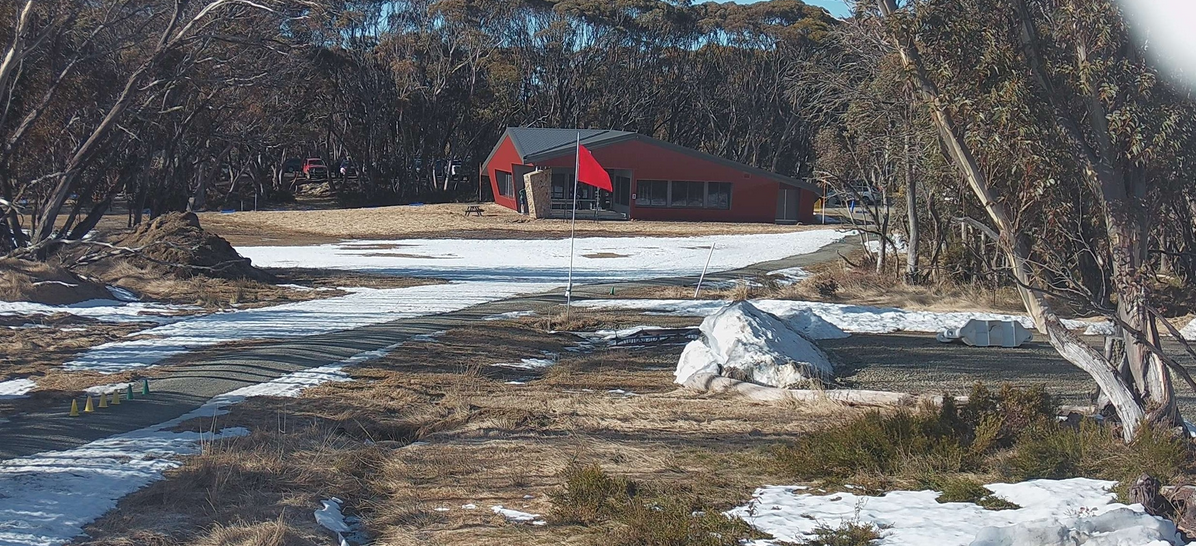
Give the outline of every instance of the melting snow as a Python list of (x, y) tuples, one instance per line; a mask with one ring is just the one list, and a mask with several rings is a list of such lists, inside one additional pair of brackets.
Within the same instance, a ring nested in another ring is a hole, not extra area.
[[(979, 312), (942, 312), (918, 311), (861, 305), (785, 300), (752, 300), (752, 304), (761, 310), (812, 328), (816, 339), (823, 335), (838, 335), (832, 330), (828, 331), (824, 325), (813, 326), (813, 314), (841, 331), (850, 333), (935, 332), (948, 328), (959, 328), (972, 319), (988, 320), (1016, 321), (1028, 328), (1033, 328), (1033, 321), (1027, 316)], [(722, 308), (729, 302), (718, 300), (595, 299), (576, 302), (577, 306), (599, 309), (632, 309), (654, 314), (684, 316), (710, 316)], [(1087, 322), (1064, 320), (1066, 326), (1075, 328), (1090, 326)]]
[(342, 500), (332, 496), (331, 498), (321, 501), (322, 508), (314, 511), (315, 520), (322, 526), (335, 534), (340, 546), (348, 546), (348, 542), (344, 539), (343, 535), (351, 531), (341, 511)]
[(0, 382), (0, 400), (9, 399), (23, 398), (36, 387), (36, 382), (26, 377), (21, 379), (16, 379)]
[(44, 452), (0, 463), (0, 491), (4, 491), (0, 505), (0, 546), (17, 545), (52, 545), (61, 544), (80, 534), (83, 527), (115, 506), (120, 498), (161, 478), (164, 471), (178, 467), (181, 463), (178, 457), (198, 453), (200, 444), (216, 439), (248, 434), (247, 430), (239, 428), (226, 429), (217, 435), (170, 431), (185, 421), (202, 417), (215, 417), (227, 413), (227, 407), (254, 396), (296, 396), (304, 389), (328, 381), (344, 380), (343, 367), (381, 357), (399, 344), (387, 348), (360, 353), (344, 360), (314, 369), (295, 372), (267, 382), (238, 389), (213, 398), (196, 410), (161, 424), (95, 441), (70, 450)]
[(762, 312), (748, 302), (736, 302), (723, 308), (701, 322), (702, 339), (690, 342), (680, 356), (675, 375), (676, 383), (683, 384), (696, 373), (724, 374), (732, 368), (745, 375), (750, 382), (782, 388), (795, 386), (811, 378), (831, 377), (834, 368), (825, 353), (789, 324), (772, 315)]
[(542, 516), (538, 514), (534, 514), (511, 509), (507, 509), (500, 505), (492, 506), (492, 511), (510, 521), (517, 523), (529, 523), (536, 526), (546, 525), (546, 521), (540, 519)]
[(536, 312), (528, 310), (523, 311), (513, 311), (486, 316), (481, 320), (488, 321), (508, 320), (525, 317), (536, 316)]
[(1185, 327), (1180, 330), (1180, 333), (1184, 339), (1188, 340), (1192, 340), (1196, 341), (1196, 319), (1192, 319)]
[(0, 316), (52, 315), (62, 313), (108, 322), (148, 322), (167, 323), (181, 319), (176, 315), (179, 311), (197, 309), (191, 306), (166, 305), (138, 302), (124, 302), (113, 300), (103, 300), (95, 299), (68, 305), (50, 305), (28, 302), (8, 302), (0, 301)]
[[(305, 247), (242, 247), (237, 250), (258, 265), (265, 267), (297, 267), (366, 270), (402, 275), (444, 278), (453, 280), (564, 283), (568, 270), (570, 243), (568, 239), (525, 240), (461, 239), (407, 239), (394, 241), (355, 241)], [(712, 244), (716, 245), (709, 265), (712, 272), (730, 270), (756, 263), (810, 253), (847, 236), (850, 232), (827, 229), (768, 234), (726, 235), (677, 238), (657, 237), (593, 237), (576, 239), (574, 279), (579, 282), (638, 279), (680, 275), (696, 275), (701, 272)], [(587, 258), (586, 255), (603, 255), (617, 252), (616, 258)], [(402, 251), (393, 253), (378, 249), (391, 244)]]
[(728, 515), (742, 518), (754, 527), (773, 536), (774, 540), (759, 540), (749, 543), (755, 546), (773, 545), (778, 541), (796, 542), (809, 537), (818, 525), (836, 527), (844, 522), (870, 523), (882, 528), (877, 546), (1006, 546), (1014, 544), (1033, 544), (1037, 546), (1069, 546), (1080, 543), (1090, 546), (1183, 544), (1171, 522), (1144, 514), (1141, 505), (1128, 506), (1114, 502), (1115, 495), (1108, 490), (1115, 482), (1078, 478), (1065, 480), (1036, 480), (1013, 484), (994, 484), (986, 486), (997, 496), (1018, 505), (1019, 509), (995, 511), (985, 509), (971, 503), (937, 503), (938, 491), (894, 491), (879, 497), (859, 496), (849, 493), (826, 495), (807, 494), (801, 487), (767, 486), (756, 490), (750, 504), (728, 511)]
[(137, 333), (155, 338), (106, 343), (92, 348), (64, 365), (67, 370), (83, 370), (114, 373), (129, 369), (150, 366), (165, 358), (197, 348), (238, 340), (301, 337), (348, 329), (400, 319), (457, 310), (523, 293), (543, 291), (549, 287), (544, 285), (511, 283), (455, 283), (446, 285), (429, 285), (389, 289), (353, 288), (350, 294), (342, 297), (293, 303), (270, 307), (195, 317)]
[(556, 359), (538, 358), (523, 358), (520, 362), (514, 363), (498, 363), (492, 364), (492, 366), (528, 370), (535, 370), (550, 367), (556, 363)]

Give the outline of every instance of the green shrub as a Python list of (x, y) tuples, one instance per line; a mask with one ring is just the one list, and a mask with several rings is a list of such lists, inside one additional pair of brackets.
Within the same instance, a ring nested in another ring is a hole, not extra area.
[(636, 493), (637, 486), (634, 481), (609, 476), (597, 465), (582, 466), (574, 464), (561, 473), (565, 481), (565, 490), (551, 495), (553, 506), (551, 514), (554, 521), (562, 523), (574, 523), (589, 525), (616, 517), (625, 507)]
[(727, 517), (716, 511), (707, 510), (700, 502), (674, 492), (651, 491), (631, 480), (609, 476), (597, 465), (578, 465), (574, 464), (562, 472), (565, 485), (564, 490), (550, 496), (553, 502), (551, 517), (557, 523), (591, 525), (613, 521), (621, 524), (615, 535), (615, 544), (622, 546), (642, 545), (647, 546), (736, 546), (743, 540), (763, 537), (740, 519)]
[(851, 421), (841, 428), (813, 432), (798, 438), (793, 444), (776, 448), (775, 457), (782, 471), (801, 479), (843, 479), (859, 473), (906, 474), (932, 471), (945, 472), (957, 472), (970, 464), (967, 452), (960, 444), (959, 435), (953, 427), (953, 413), (942, 412), (934, 413), (924, 409), (918, 412), (902, 411), (889, 415), (871, 412)]
[(881, 538), (878, 528), (871, 524), (863, 524), (856, 522), (849, 522), (845, 521), (837, 527), (830, 527), (822, 524), (813, 530), (814, 538), (807, 539), (799, 543), (804, 546), (868, 546), (871, 542)]
[(737, 546), (746, 540), (763, 537), (740, 518), (729, 518), (718, 512), (695, 510), (691, 504), (674, 498), (660, 497), (648, 500), (637, 499), (628, 505), (618, 520), (625, 525), (614, 535), (619, 546)]
[(945, 477), (932, 480), (929, 486), (942, 492), (936, 500), (940, 503), (957, 502), (970, 502), (991, 510), (1017, 509), (1018, 506), (993, 495), (993, 493), (978, 482), (969, 478), (953, 477)]

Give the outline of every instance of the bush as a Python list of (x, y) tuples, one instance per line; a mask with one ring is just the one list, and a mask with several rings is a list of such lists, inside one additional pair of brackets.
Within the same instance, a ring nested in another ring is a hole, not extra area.
[(970, 502), (991, 510), (1015, 509), (1020, 507), (993, 495), (993, 493), (978, 482), (970, 478), (952, 477), (932, 479), (927, 485), (942, 492), (936, 500), (940, 503), (959, 502)]
[(597, 465), (582, 466), (573, 464), (562, 473), (565, 483), (565, 491), (551, 495), (553, 503), (552, 518), (557, 522), (590, 525), (616, 517), (624, 509), (636, 492), (637, 485), (633, 481), (609, 476)]
[(844, 521), (837, 527), (832, 527), (821, 525), (813, 530), (814, 538), (805, 540), (798, 544), (805, 546), (868, 546), (872, 541), (880, 539), (879, 529), (875, 525)]
[(695, 510), (691, 505), (674, 498), (656, 498), (649, 501), (637, 500), (628, 505), (626, 510), (618, 520), (626, 526), (616, 533), (617, 544), (629, 546), (738, 546), (744, 540), (761, 537), (746, 522), (737, 518), (729, 518), (717, 512)]
[(614, 536), (618, 545), (635, 546), (737, 546), (741, 541), (762, 536), (740, 519), (727, 517), (716, 511), (709, 511), (699, 502), (676, 495), (650, 491), (631, 480), (609, 476), (597, 465), (572, 465), (562, 473), (565, 483), (565, 490), (551, 495), (553, 506), (551, 516), (555, 522), (593, 525), (612, 521), (622, 524)]
[(843, 479), (862, 473), (901, 474), (911, 475), (926, 472), (957, 472), (971, 465), (971, 460), (954, 426), (957, 418), (953, 413), (953, 405), (943, 405), (946, 411), (934, 412), (925, 409), (916, 413), (903, 410), (888, 416), (872, 411), (850, 422), (842, 428), (813, 432), (801, 437), (793, 444), (778, 448), (774, 456), (783, 471), (800, 479)]

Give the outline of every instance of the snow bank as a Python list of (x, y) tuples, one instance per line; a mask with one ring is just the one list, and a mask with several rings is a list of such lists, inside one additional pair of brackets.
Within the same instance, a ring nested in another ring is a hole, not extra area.
[(381, 357), (400, 344), (381, 349), (363, 352), (338, 362), (317, 368), (295, 372), (267, 382), (238, 389), (213, 398), (196, 410), (161, 424), (95, 441), (74, 449), (44, 452), (0, 463), (0, 530), (0, 546), (17, 545), (55, 545), (65, 543), (82, 532), (83, 527), (114, 507), (120, 498), (162, 478), (162, 473), (181, 465), (180, 457), (198, 453), (200, 444), (217, 439), (248, 434), (243, 428), (226, 429), (217, 434), (179, 433), (170, 431), (185, 421), (203, 417), (215, 417), (227, 413), (227, 407), (254, 396), (297, 396), (305, 389), (324, 382), (348, 379), (340, 368)]
[(26, 377), (21, 379), (16, 379), (0, 382), (0, 400), (9, 399), (23, 398), (36, 387), (36, 382)]
[(194, 317), (140, 332), (138, 336), (153, 336), (153, 338), (113, 342), (95, 346), (64, 365), (67, 370), (83, 370), (111, 373), (153, 365), (165, 358), (197, 348), (239, 340), (301, 337), (349, 329), (406, 318), (454, 311), (524, 293), (545, 291), (550, 286), (538, 284), (478, 282), (385, 289), (361, 288), (346, 289), (353, 293), (342, 297), (299, 302), (269, 307)]
[[(519, 240), (469, 239), (405, 239), (390, 241), (354, 241), (303, 247), (242, 247), (237, 250), (259, 267), (296, 267), (365, 270), (400, 275), (444, 278), (449, 280), (564, 283), (568, 272), (570, 244), (568, 239)], [(715, 249), (710, 262), (709, 272), (732, 270), (752, 264), (816, 251), (847, 236), (852, 232), (825, 229), (766, 234), (724, 235), (693, 237), (589, 237), (576, 239), (574, 282), (587, 282), (644, 279), (668, 276), (699, 275), (714, 243)]]
[(801, 309), (786, 318), (787, 323), (806, 337), (813, 340), (838, 339), (850, 337), (850, 334), (824, 319), (816, 313), (809, 309)]
[(68, 305), (51, 305), (29, 302), (12, 302), (0, 301), (0, 316), (17, 316), (50, 315), (64, 313), (106, 322), (148, 322), (167, 323), (181, 319), (178, 312), (199, 309), (192, 306), (168, 305), (139, 302), (95, 299)]
[[(945, 328), (959, 328), (972, 319), (985, 320), (1017, 321), (1027, 328), (1033, 328), (1033, 321), (1025, 316), (978, 312), (941, 312), (919, 311), (861, 305), (785, 300), (752, 300), (752, 304), (763, 311), (790, 321), (804, 311), (816, 315), (826, 322), (847, 333), (889, 333), (901, 331), (935, 333)], [(655, 314), (683, 316), (709, 316), (726, 305), (726, 301), (706, 300), (605, 299), (576, 301), (577, 306), (600, 309), (620, 309), (637, 310)], [(1063, 321), (1069, 327), (1088, 326), (1087, 322)]]
[(734, 377), (764, 385), (786, 388), (803, 384), (807, 379), (830, 377), (833, 373), (833, 367), (826, 355), (799, 331), (777, 317), (761, 311), (748, 302), (736, 302), (707, 317), (700, 326), (703, 338), (687, 344), (680, 357), (675, 375), (676, 383), (683, 384), (694, 374), (708, 373)]
[[(1108, 490), (1115, 482), (1076, 478), (1065, 480), (1035, 480), (1014, 484), (994, 484), (986, 486), (997, 496), (1019, 505), (1020, 509), (991, 511), (970, 503), (938, 503), (935, 491), (895, 491), (879, 497), (859, 496), (849, 493), (822, 496), (804, 493), (804, 487), (767, 486), (757, 490), (749, 504), (729, 511), (727, 515), (742, 518), (754, 527), (773, 536), (775, 540), (795, 542), (808, 537), (819, 524), (836, 527), (847, 520), (873, 524), (883, 528), (877, 546), (1006, 546), (1021, 545), (1052, 546), (1176, 545), (1183, 544), (1171, 522), (1144, 514), (1141, 505), (1126, 506), (1115, 502), (1115, 495)], [(761, 540), (750, 543), (756, 546), (775, 545), (774, 540)]]

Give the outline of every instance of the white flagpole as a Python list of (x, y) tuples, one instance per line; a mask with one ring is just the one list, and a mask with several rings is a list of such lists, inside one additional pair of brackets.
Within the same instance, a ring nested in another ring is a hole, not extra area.
[(575, 152), (575, 175), (574, 180), (571, 227), (570, 248), (568, 281), (565, 293), (566, 297), (566, 314), (568, 317), (571, 307), (572, 285), (574, 259), (575, 237), (575, 230), (577, 199), (578, 181), (580, 157), (580, 129), (577, 134), (577, 138)]

